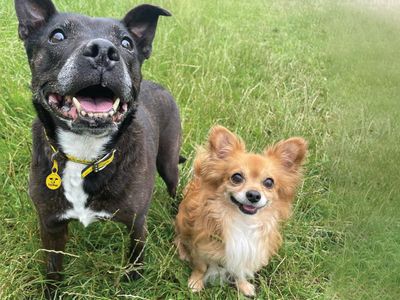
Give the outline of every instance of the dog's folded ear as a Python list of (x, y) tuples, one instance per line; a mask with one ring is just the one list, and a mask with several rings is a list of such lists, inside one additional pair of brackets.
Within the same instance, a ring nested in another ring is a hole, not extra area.
[(53, 15), (57, 13), (56, 9), (53, 3), (49, 0), (15, 0), (15, 8), (19, 23), (18, 29), (19, 37), (23, 40), (27, 39), (31, 33), (38, 29), (46, 23)]
[(226, 128), (222, 126), (215, 126), (211, 128), (209, 135), (208, 142), (209, 150), (217, 156), (217, 158), (222, 159), (226, 158), (232, 154), (237, 151), (245, 151), (245, 146), (241, 139), (234, 134)]
[(298, 137), (294, 137), (289, 139), (281, 141), (276, 144), (270, 148), (266, 149), (265, 153), (268, 156), (277, 158), (281, 163), (284, 168), (289, 171), (297, 172), (303, 162), (306, 155), (307, 149), (307, 142), (302, 138)]
[(122, 21), (129, 30), (134, 38), (139, 51), (142, 57), (141, 61), (150, 57), (152, 49), (152, 44), (155, 34), (157, 24), (159, 16), (171, 16), (171, 14), (166, 10), (156, 6), (145, 4), (136, 7), (130, 11), (126, 15)]

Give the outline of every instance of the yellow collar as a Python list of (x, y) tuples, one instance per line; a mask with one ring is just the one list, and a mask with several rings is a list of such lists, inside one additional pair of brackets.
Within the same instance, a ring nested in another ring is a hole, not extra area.
[[(115, 154), (115, 148), (102, 157), (96, 160), (86, 160), (80, 159), (71, 155), (62, 153), (68, 160), (73, 162), (88, 165), (81, 172), (81, 177), (84, 178), (93, 172), (96, 173), (102, 170), (110, 164), (114, 160)], [(58, 165), (55, 159), (55, 155), (59, 152), (56, 147), (52, 145), (45, 131), (45, 136), (48, 142), (53, 153), (52, 157), (53, 165), (52, 170), (57, 169), (58, 172)], [(55, 165), (57, 165), (56, 167), (55, 169)]]
[[(97, 160), (88, 164), (88, 166), (83, 169), (81, 173), (81, 177), (84, 178), (91, 173), (94, 172), (96, 173), (102, 170), (110, 164), (114, 159), (115, 151), (116, 151), (114, 148), (113, 150)], [(67, 157), (69, 160), (74, 161), (68, 155)], [(76, 163), (77, 162), (78, 162), (76, 158), (74, 158)]]

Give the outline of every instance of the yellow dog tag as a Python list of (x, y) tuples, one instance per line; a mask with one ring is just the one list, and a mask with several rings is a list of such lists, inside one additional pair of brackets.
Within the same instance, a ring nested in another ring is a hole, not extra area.
[(49, 189), (54, 190), (58, 189), (61, 185), (61, 178), (58, 174), (58, 164), (56, 160), (53, 160), (53, 164), (51, 172), (46, 178), (46, 185)]

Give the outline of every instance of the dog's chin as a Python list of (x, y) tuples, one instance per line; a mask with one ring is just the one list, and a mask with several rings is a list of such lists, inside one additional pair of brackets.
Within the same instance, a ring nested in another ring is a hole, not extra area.
[(131, 107), (132, 102), (121, 98), (110, 89), (99, 85), (95, 85), (83, 89), (72, 95), (64, 95), (54, 92), (49, 92), (43, 95), (42, 100), (46, 108), (57, 119), (68, 126), (72, 131), (79, 132), (89, 132), (96, 135), (101, 135), (115, 130), (123, 121), (128, 114)]
[(117, 131), (118, 129), (118, 124), (115, 123), (111, 124), (104, 124), (100, 125), (96, 123), (91, 126), (89, 126), (86, 124), (79, 123), (66, 120), (62, 119), (59, 119), (59, 122), (63, 125), (60, 125), (61, 127), (71, 131), (72, 132), (76, 134), (82, 134), (100, 137), (105, 136), (111, 135)]
[(238, 201), (235, 197), (231, 195), (230, 198), (231, 202), (235, 204), (239, 209), (241, 212), (247, 215), (255, 215), (258, 211), (258, 210), (262, 208), (263, 207), (256, 207), (252, 205), (243, 204)]

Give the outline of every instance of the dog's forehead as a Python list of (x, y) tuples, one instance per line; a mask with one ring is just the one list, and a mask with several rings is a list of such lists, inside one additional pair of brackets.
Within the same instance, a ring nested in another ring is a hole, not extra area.
[(126, 29), (123, 23), (119, 20), (110, 18), (102, 17), (92, 17), (85, 15), (78, 14), (72, 13), (60, 13), (55, 16), (49, 23), (49, 27), (56, 29), (58, 26), (73, 30), (79, 28), (80, 31), (97, 32), (101, 33), (105, 32), (109, 33), (111, 31), (125, 31)]
[(254, 153), (241, 153), (236, 155), (230, 160), (229, 167), (229, 173), (243, 172), (246, 177), (250, 177), (255, 179), (260, 177), (261, 178), (265, 177), (266, 174), (270, 172), (271, 166), (270, 161), (266, 159), (266, 157), (262, 155)]
[(245, 156), (246, 164), (248, 171), (250, 176), (255, 178), (264, 176), (265, 173), (269, 171), (270, 167), (270, 165), (268, 161), (264, 156), (258, 154), (252, 153), (250, 153)]
[(239, 170), (243, 171), (250, 181), (254, 180), (258, 181), (262, 181), (268, 177), (272, 177), (275, 181), (279, 177), (282, 171), (281, 165), (279, 161), (271, 158), (263, 154), (253, 153), (243, 153), (241, 156), (236, 158), (236, 162), (239, 166)]

